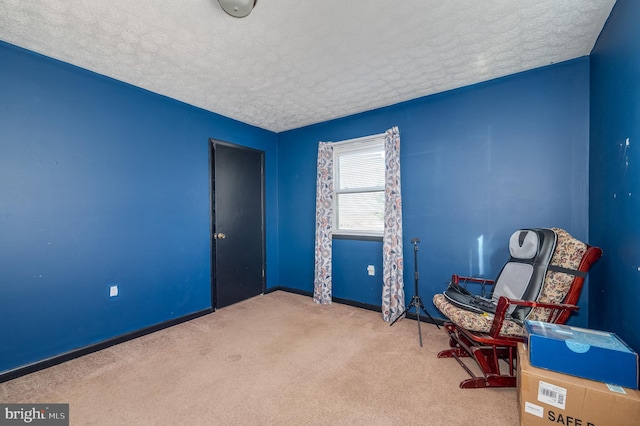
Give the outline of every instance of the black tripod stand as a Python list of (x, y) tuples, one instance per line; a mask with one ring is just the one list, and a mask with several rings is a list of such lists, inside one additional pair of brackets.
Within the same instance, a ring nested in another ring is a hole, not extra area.
[(440, 327), (426, 310), (418, 293), (418, 285), (419, 275), (417, 261), (418, 244), (421, 240), (419, 238), (415, 238), (410, 241), (414, 246), (414, 265), (415, 269), (414, 276), (414, 295), (404, 311), (389, 325), (392, 326), (401, 318), (403, 313), (406, 315), (411, 307), (414, 307), (416, 312), (418, 326), (418, 330), (420, 346), (423, 347), (420, 321), (420, 309), (430, 318), (432, 323), (436, 325), (439, 330)]

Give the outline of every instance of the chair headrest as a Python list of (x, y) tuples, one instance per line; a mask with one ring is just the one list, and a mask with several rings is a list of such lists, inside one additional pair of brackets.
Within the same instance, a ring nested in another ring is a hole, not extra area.
[(518, 259), (532, 259), (537, 255), (539, 244), (537, 233), (531, 230), (518, 230), (512, 234), (509, 244), (509, 250), (512, 257)]

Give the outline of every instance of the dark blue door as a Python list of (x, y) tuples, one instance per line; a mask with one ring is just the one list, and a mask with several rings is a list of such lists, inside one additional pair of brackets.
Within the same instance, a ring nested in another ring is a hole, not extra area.
[(264, 207), (264, 152), (218, 141), (211, 140), (212, 171), (211, 175), (212, 201), (212, 292), (214, 308), (221, 308), (263, 293), (265, 280)]

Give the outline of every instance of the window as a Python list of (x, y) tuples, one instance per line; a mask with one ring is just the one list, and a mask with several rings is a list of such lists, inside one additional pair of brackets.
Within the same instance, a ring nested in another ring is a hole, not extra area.
[(384, 226), (385, 176), (385, 163), (384, 134), (338, 143), (334, 145), (334, 202), (333, 233), (339, 235), (383, 236)]

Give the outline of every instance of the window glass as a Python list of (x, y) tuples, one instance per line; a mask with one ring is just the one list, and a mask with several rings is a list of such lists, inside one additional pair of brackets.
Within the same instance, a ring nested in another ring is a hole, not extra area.
[(340, 230), (349, 231), (358, 231), (362, 232), (371, 231), (382, 234), (383, 230), (384, 196), (384, 191), (380, 192), (354, 193), (338, 194), (338, 209), (339, 225)]
[(372, 137), (358, 140), (354, 142), (344, 142), (336, 144), (334, 148), (335, 193), (334, 226), (334, 234), (354, 235), (381, 236), (383, 232), (385, 179), (384, 134)]
[(384, 188), (384, 181), (385, 177), (384, 170), (385, 166), (384, 161), (384, 151), (380, 149), (375, 151), (358, 151), (346, 152), (339, 156), (339, 162), (338, 167), (340, 171), (339, 176), (339, 189), (354, 189), (372, 187)]

